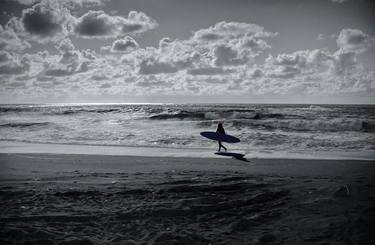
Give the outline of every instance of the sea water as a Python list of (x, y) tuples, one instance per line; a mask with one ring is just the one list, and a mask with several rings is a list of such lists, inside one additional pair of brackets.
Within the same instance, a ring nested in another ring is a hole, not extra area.
[(242, 139), (240, 143), (229, 145), (229, 149), (250, 153), (258, 152), (269, 153), (286, 153), (339, 152), (373, 152), (375, 148), (375, 105), (314, 105), (280, 104), (42, 104), (12, 105), (0, 105), (0, 140), (4, 141), (37, 143), (58, 144), (122, 146), (198, 149), (216, 150), (217, 143), (204, 138), (198, 134), (202, 131), (216, 131), (218, 122), (222, 122), (227, 133)]

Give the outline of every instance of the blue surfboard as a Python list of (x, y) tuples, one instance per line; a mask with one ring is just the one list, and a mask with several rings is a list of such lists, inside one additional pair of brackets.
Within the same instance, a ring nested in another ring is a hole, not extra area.
[(212, 140), (220, 141), (228, 143), (236, 143), (241, 142), (239, 141), (241, 140), (236, 137), (226, 134), (210, 131), (205, 131), (200, 133), (202, 136)]

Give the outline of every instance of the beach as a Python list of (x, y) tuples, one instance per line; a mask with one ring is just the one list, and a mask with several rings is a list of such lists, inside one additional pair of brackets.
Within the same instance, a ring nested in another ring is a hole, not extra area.
[(28, 153), (1, 153), (0, 158), (0, 196), (1, 200), (0, 235), (0, 244), (374, 244), (373, 229), (375, 225), (375, 162), (362, 160), (248, 158), (248, 162), (229, 158), (103, 155)]

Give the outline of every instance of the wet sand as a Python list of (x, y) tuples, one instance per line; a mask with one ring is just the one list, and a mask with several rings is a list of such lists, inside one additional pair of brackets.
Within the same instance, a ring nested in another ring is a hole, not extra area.
[(248, 162), (225, 158), (207, 158), (155, 157), (47, 154), (0, 154), (0, 244), (232, 244), (375, 244), (375, 163), (371, 161), (347, 160), (266, 159), (252, 159)]

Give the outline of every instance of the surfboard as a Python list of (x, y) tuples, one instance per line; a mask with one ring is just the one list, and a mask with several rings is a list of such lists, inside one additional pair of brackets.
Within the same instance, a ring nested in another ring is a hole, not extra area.
[(228, 143), (236, 143), (240, 142), (240, 139), (231, 135), (220, 133), (215, 132), (211, 131), (205, 131), (200, 133), (202, 136), (212, 140), (220, 141)]

